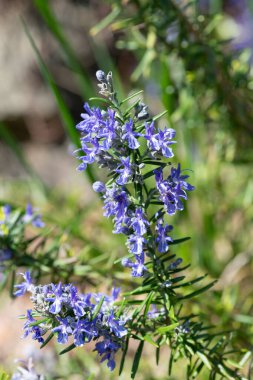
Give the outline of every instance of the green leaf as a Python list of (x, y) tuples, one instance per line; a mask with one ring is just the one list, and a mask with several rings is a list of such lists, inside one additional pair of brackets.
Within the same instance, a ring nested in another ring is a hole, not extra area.
[(252, 352), (251, 351), (247, 351), (239, 363), (240, 366), (243, 367), (252, 355)]
[(103, 19), (93, 27), (91, 28), (90, 33), (93, 36), (97, 35), (100, 32), (112, 23), (119, 15), (121, 11), (120, 7), (116, 6), (114, 6), (111, 13), (110, 13)]
[(143, 336), (143, 339), (149, 343), (157, 348), (160, 346), (153, 340), (151, 336), (147, 334), (148, 335)]
[(44, 341), (41, 345), (40, 348), (41, 349), (46, 346), (49, 342), (54, 336), (54, 333), (50, 333), (50, 334)]
[(125, 118), (128, 117), (129, 112), (140, 102), (140, 99), (137, 100), (132, 104), (128, 107), (124, 113), (124, 116)]
[(40, 324), (48, 321), (50, 319), (47, 317), (36, 321), (29, 324), (29, 327), (40, 325)]
[(92, 315), (91, 321), (92, 320), (94, 320), (98, 314), (103, 304), (105, 297), (106, 296), (102, 296), (98, 304), (95, 309), (93, 314)]
[(136, 352), (133, 363), (131, 371), (131, 379), (134, 379), (138, 369), (140, 360), (142, 354), (144, 343), (143, 339), (142, 341), (140, 341), (139, 345)]
[[(133, 314), (132, 319), (133, 320), (141, 311), (145, 305), (149, 303), (150, 298), (154, 297), (153, 296), (153, 292), (151, 292), (141, 303), (138, 308), (136, 308)], [(134, 300), (132, 301), (133, 303), (137, 301), (137, 302), (141, 302), (140, 301)]]
[(174, 323), (168, 326), (160, 327), (155, 331), (160, 334), (164, 334), (170, 331), (175, 329), (179, 324), (179, 322), (175, 322), (177, 323)]
[(141, 286), (130, 292), (127, 292), (123, 294), (123, 296), (136, 295), (149, 293), (151, 290), (155, 290), (153, 285), (148, 285), (146, 286)]
[(206, 366), (211, 372), (212, 368), (212, 367), (207, 357), (202, 353), (198, 351), (196, 353), (197, 355), (200, 359)]
[(120, 102), (120, 105), (122, 105), (126, 102), (139, 95), (143, 93), (145, 91), (141, 90), (139, 91), (138, 91), (132, 94)]
[(108, 104), (112, 104), (111, 103), (108, 99), (99, 97), (93, 97), (89, 98), (89, 101), (98, 101), (103, 102)]
[(188, 299), (199, 295), (200, 294), (206, 291), (212, 287), (217, 281), (218, 280), (214, 280), (214, 281), (210, 283), (204, 287), (189, 294), (178, 298), (178, 300)]
[(226, 368), (220, 364), (218, 364), (218, 367), (221, 373), (226, 379), (230, 380), (234, 380), (234, 377), (231, 377), (229, 373), (228, 373)]
[(184, 237), (186, 238), (174, 239), (173, 242), (170, 243), (170, 245), (175, 245), (180, 244), (191, 239), (191, 237)]
[(148, 313), (149, 309), (153, 299), (153, 297), (155, 294), (155, 293), (153, 290), (150, 294), (148, 301), (145, 306), (144, 315), (144, 317), (146, 317)]
[(125, 343), (124, 349), (122, 355), (121, 361), (120, 363), (119, 374), (120, 376), (122, 372), (124, 367), (125, 359), (128, 349), (129, 339), (129, 337), (127, 337)]
[(59, 353), (59, 355), (62, 355), (74, 349), (75, 347), (76, 349), (76, 345), (74, 344), (72, 344), (66, 348)]
[(160, 355), (160, 346), (159, 344), (156, 350), (156, 365), (158, 366), (159, 365)]
[(166, 110), (160, 113), (154, 117), (153, 118), (154, 122), (155, 121), (167, 114), (169, 112)]

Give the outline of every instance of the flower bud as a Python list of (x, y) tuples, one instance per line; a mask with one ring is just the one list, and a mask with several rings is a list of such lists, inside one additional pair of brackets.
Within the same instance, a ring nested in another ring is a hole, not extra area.
[(105, 192), (106, 190), (105, 184), (104, 183), (100, 181), (96, 181), (92, 186), (94, 191), (97, 192)]

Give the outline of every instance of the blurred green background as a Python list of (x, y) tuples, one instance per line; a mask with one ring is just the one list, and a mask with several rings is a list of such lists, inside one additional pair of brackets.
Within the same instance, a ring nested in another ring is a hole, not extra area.
[[(190, 197), (186, 211), (181, 213), (173, 223), (175, 237), (191, 236), (191, 240), (179, 247), (175, 253), (192, 265), (189, 271), (191, 276), (206, 273), (219, 280), (215, 288), (191, 304), (192, 310), (221, 329), (235, 329), (234, 338), (235, 346), (253, 347), (252, 315), (253, 181), (252, 175), (253, 143), (253, 39), (252, 2), (244, 0), (239, 2), (231, 0), (167, 1), (142, 0), (130, 1), (35, 0), (31, 1), (1, 1), (0, 67), (0, 96), (0, 173), (1, 177), (0, 200), (23, 206), (27, 200), (40, 207), (46, 222), (55, 224), (66, 233), (74, 246), (87, 258), (103, 253), (102, 263), (113, 278), (128, 278), (112, 262), (125, 252), (124, 240), (111, 234), (111, 224), (103, 219), (100, 202), (91, 189), (91, 182), (101, 174), (96, 169), (83, 175), (75, 171), (77, 163), (71, 152), (79, 145), (75, 125), (79, 121), (83, 102), (96, 94), (95, 72), (99, 68), (105, 71), (113, 70), (115, 83), (120, 95), (144, 88), (144, 101), (149, 105), (151, 113), (155, 114), (167, 109), (169, 114), (161, 121), (161, 125), (168, 124), (177, 131), (176, 157), (185, 169), (192, 169), (191, 182), (197, 189)], [(0, 363), (10, 371), (14, 371), (13, 358), (32, 353), (44, 373), (62, 378), (77, 379), (81, 378), (108, 379), (118, 378), (118, 374), (108, 374), (107, 369), (98, 365), (93, 353), (80, 348), (72, 355), (61, 357), (59, 363), (53, 349), (39, 353), (29, 341), (18, 342), (20, 334), (20, 324), (11, 334), (10, 343), (0, 354)], [(173, 378), (167, 376), (168, 352), (164, 352), (164, 366), (155, 367), (153, 348), (146, 350), (137, 379), (181, 379), (180, 368)], [(23, 302), (11, 301), (2, 293), (1, 312), (0, 342), (6, 341), (6, 324), (14, 325), (16, 316), (24, 311)], [(129, 379), (127, 369), (120, 379)], [(11, 351), (14, 343), (18, 350)]]

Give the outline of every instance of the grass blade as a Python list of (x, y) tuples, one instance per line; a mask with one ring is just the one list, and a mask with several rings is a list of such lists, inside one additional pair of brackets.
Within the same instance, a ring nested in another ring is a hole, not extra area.
[[(71, 140), (76, 147), (80, 147), (80, 143), (79, 136), (78, 132), (74, 129), (75, 123), (63, 98), (57, 86), (40, 53), (33, 38), (30, 33), (28, 28), (26, 24), (23, 19), (24, 29), (36, 55), (37, 59), (40, 69), (54, 96), (56, 101), (61, 118), (66, 131)], [(85, 172), (87, 176), (92, 183), (96, 180), (94, 175), (90, 167), (88, 167)]]
[(66, 58), (68, 64), (78, 77), (76, 82), (79, 87), (83, 97), (87, 100), (93, 93), (93, 86), (88, 76), (78, 58), (69, 41), (65, 35), (63, 30), (52, 9), (49, 4), (48, 0), (34, 0), (34, 4), (37, 9), (43, 18), (55, 38), (58, 42)]

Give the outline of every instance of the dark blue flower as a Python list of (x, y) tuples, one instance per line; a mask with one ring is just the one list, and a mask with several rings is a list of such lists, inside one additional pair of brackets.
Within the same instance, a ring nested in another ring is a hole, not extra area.
[(183, 261), (182, 258), (179, 258), (177, 259), (168, 266), (168, 269), (171, 270), (176, 269), (182, 262)]
[(118, 351), (121, 346), (118, 342), (115, 342), (108, 338), (107, 338), (102, 341), (95, 344), (95, 351), (97, 351), (100, 356), (102, 356), (101, 362), (107, 360), (107, 365), (110, 370), (113, 371), (115, 367), (115, 361), (114, 357), (116, 352)]
[(85, 155), (78, 158), (82, 161), (77, 170), (85, 170), (88, 164), (92, 163), (96, 160), (99, 162), (103, 153), (111, 148), (114, 141), (117, 137), (116, 131), (118, 124), (115, 111), (109, 108), (107, 111), (101, 111), (100, 108), (90, 108), (87, 102), (84, 106), (86, 113), (82, 114), (81, 115), (83, 119), (76, 127), (81, 133), (81, 149), (78, 149), (76, 152), (82, 151)]
[(84, 103), (84, 109), (86, 112), (81, 114), (81, 117), (84, 119), (75, 127), (83, 133), (86, 133), (90, 135), (93, 133), (97, 132), (101, 126), (102, 125), (103, 127), (105, 123), (103, 119), (102, 113), (100, 109), (101, 108), (95, 108), (95, 107), (91, 109), (88, 103)]

